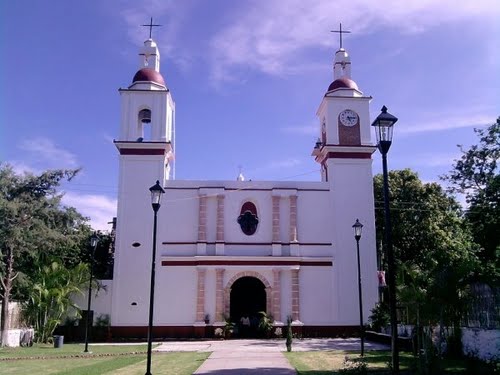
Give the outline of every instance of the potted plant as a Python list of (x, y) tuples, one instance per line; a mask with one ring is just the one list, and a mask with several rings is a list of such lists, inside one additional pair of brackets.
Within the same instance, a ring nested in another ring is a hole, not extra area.
[(210, 316), (209, 314), (205, 314), (204, 318), (204, 322), (205, 324), (209, 324), (210, 320)]
[(274, 321), (272, 316), (268, 315), (267, 314), (266, 312), (262, 311), (258, 313), (261, 315), (260, 321), (259, 319), (258, 329), (264, 337), (270, 338), (271, 332), (273, 328), (273, 323)]
[(224, 330), (220, 327), (219, 327), (215, 329), (214, 334), (216, 338), (220, 339), (224, 339)]
[(231, 337), (233, 335), (234, 331), (235, 325), (230, 319), (231, 318), (225, 318), (224, 335), (226, 339)]

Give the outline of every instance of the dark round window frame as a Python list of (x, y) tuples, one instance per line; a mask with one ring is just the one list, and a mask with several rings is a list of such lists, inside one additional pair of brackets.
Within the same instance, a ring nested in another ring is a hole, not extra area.
[(243, 233), (248, 236), (251, 236), (255, 234), (258, 228), (259, 220), (257, 214), (257, 209), (254, 203), (247, 201), (242, 206), (240, 211), (240, 215), (238, 216), (237, 221)]

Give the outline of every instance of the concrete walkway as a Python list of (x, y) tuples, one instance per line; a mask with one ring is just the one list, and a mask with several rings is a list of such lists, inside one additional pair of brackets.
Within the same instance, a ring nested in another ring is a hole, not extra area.
[[(251, 340), (181, 341), (165, 342), (153, 350), (161, 352), (180, 351), (213, 352), (194, 374), (249, 375), (267, 374), (272, 375), (292, 375), (296, 374), (295, 370), (288, 362), (282, 353), (286, 348), (284, 339), (268, 340)], [(293, 351), (345, 350), (359, 350), (360, 344), (359, 339), (307, 339), (299, 340), (295, 339), (293, 343)], [(387, 346), (381, 344), (365, 342), (365, 350), (388, 350)]]

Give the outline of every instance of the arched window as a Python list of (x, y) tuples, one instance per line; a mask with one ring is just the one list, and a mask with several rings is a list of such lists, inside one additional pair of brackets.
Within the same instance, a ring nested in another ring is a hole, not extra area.
[(148, 109), (143, 109), (139, 111), (138, 116), (138, 131), (139, 137), (137, 141), (141, 142), (144, 140), (151, 140), (151, 111)]
[(240, 226), (243, 233), (249, 236), (254, 234), (256, 232), (259, 221), (256, 206), (251, 202), (245, 202), (242, 206), (239, 217), (238, 217), (237, 221)]
[(326, 127), (326, 120), (324, 119), (322, 120), (321, 131), (321, 140), (324, 146), (325, 145), (327, 144)]

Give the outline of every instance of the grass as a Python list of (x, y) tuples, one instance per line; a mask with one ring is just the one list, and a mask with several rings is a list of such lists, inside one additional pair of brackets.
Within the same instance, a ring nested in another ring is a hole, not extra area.
[[(359, 358), (359, 352), (335, 351), (312, 351), (310, 352), (291, 352), (285, 354), (290, 363), (297, 371), (298, 375), (326, 375), (339, 374), (339, 370), (343, 368), (345, 357), (355, 358)], [(390, 352), (386, 351), (371, 351), (365, 353), (365, 360), (368, 366), (368, 373), (377, 374), (388, 374), (389, 369), (388, 366), (391, 356)], [(469, 374), (466, 360), (456, 360), (442, 359), (440, 365), (442, 374)], [(411, 370), (414, 359), (410, 353), (400, 352), (400, 368), (402, 373), (411, 374)], [(472, 373), (482, 374), (487, 374), (488, 369), (478, 369)]]
[[(5, 375), (33, 374), (62, 375), (135, 375), (144, 374), (146, 367), (146, 354), (125, 354), (129, 353), (146, 351), (146, 345), (118, 346), (91, 346), (92, 354), (82, 354), (83, 345), (71, 344), (57, 350), (47, 345), (37, 345), (31, 348), (6, 348), (0, 349), (0, 374)], [(203, 363), (210, 353), (176, 352), (168, 353), (154, 353), (152, 359), (152, 373), (190, 375)], [(80, 355), (76, 357), (61, 358), (61, 356), (75, 356)], [(37, 359), (29, 359), (33, 356)]]
[[(311, 374), (318, 375), (327, 375), (337, 374), (339, 370), (343, 368), (344, 360), (346, 356), (354, 357), (358, 355), (357, 353), (335, 350), (337, 351), (321, 351), (299, 352), (287, 352), (285, 355), (291, 364), (297, 371), (298, 375), (307, 375)], [(390, 357), (390, 353), (384, 352), (368, 352), (364, 355), (367, 359), (369, 369), (375, 371), (379, 371), (387, 368), (385, 362), (388, 360), (384, 357)], [(402, 364), (401, 369), (406, 368)]]
[[(82, 351), (85, 349), (83, 344), (64, 344), (62, 348), (54, 348), (52, 344), (36, 344), (32, 347), (22, 347), (12, 348), (4, 347), (0, 348), (0, 359), (5, 358), (41, 357), (54, 357), (63, 356), (88, 355)], [(146, 352), (148, 347), (144, 345), (89, 345), (89, 350), (94, 354), (118, 354), (123, 353)]]

